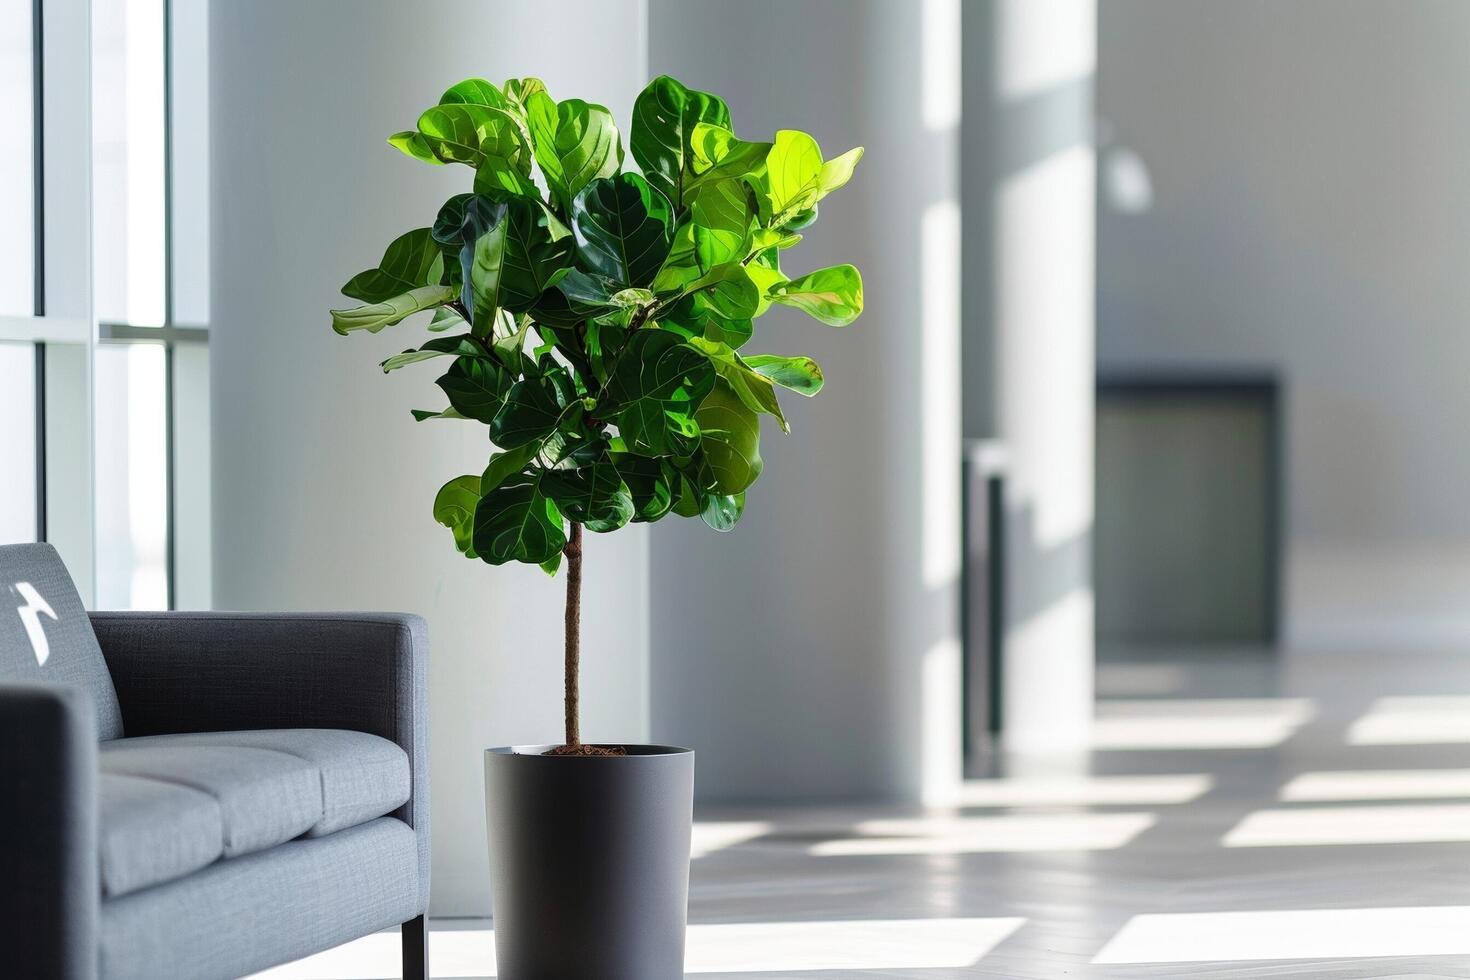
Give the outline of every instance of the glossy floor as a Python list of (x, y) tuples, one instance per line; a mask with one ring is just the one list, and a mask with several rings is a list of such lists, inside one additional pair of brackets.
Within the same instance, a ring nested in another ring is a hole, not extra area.
[[(1079, 759), (995, 759), (995, 777), (969, 782), (958, 807), (925, 811), (877, 807), (705, 810), (700, 813), (690, 891), (689, 977), (938, 980), (1164, 977), (1470, 977), (1470, 655), (1320, 650), (1269, 656), (1243, 651), (1133, 657), (1101, 667), (1095, 749)], [(260, 976), (322, 980), (396, 976), (397, 935), (381, 934)], [(495, 976), (489, 922), (435, 921), (432, 942), (435, 977)]]

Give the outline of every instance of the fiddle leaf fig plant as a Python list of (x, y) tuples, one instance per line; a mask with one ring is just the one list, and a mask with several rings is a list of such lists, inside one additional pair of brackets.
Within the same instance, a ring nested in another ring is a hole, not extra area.
[(761, 474), (760, 415), (789, 430), (777, 392), (814, 396), (824, 384), (821, 370), (809, 356), (749, 353), (754, 321), (776, 304), (795, 308), (832, 327), (850, 324), (863, 310), (862, 278), (851, 264), (787, 274), (782, 254), (798, 244), (825, 196), (847, 183), (864, 151), (859, 147), (828, 160), (811, 135), (786, 129), (763, 141), (737, 137), (726, 102), (665, 76), (654, 79), (635, 101), (627, 146), (633, 169), (609, 109), (577, 99), (556, 102), (537, 78), (460, 81), (388, 143), (416, 161), (469, 168), (469, 191), (448, 198), (428, 223), (391, 241), (376, 266), (352, 277), (341, 291), (362, 305), (330, 311), (336, 333), (378, 332), (421, 313), (430, 338), (381, 362), (385, 372), (429, 361), (448, 365), (436, 381), (448, 405), (412, 413), (417, 420), (465, 420), (486, 425), (490, 444), (483, 472), (450, 477), (433, 500), (433, 514), (464, 556), (493, 564), (529, 562), (553, 574), (566, 562), (566, 753), (596, 754), (580, 742), (577, 712), (582, 531), (603, 533), (676, 514), (728, 532), (743, 514), (748, 490)]

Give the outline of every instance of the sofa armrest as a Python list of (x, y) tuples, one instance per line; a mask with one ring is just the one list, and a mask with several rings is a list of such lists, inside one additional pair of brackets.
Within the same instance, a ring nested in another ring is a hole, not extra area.
[(100, 897), (97, 854), (97, 751), (96, 716), (90, 697), (82, 689), (68, 685), (0, 682), (0, 786), (4, 787), (4, 805), (0, 807), (0, 888), (0, 942), (6, 975), (91, 980), (97, 971), (97, 935)]
[(399, 614), (275, 614), (160, 612), (92, 612), (91, 622), (117, 689), (126, 736), (274, 728), (333, 728), (366, 732), (394, 741), (409, 755), (413, 796), (397, 815), (414, 828), (419, 839), (422, 889), (427, 897), (429, 804), (428, 789), (427, 629), (421, 617)]

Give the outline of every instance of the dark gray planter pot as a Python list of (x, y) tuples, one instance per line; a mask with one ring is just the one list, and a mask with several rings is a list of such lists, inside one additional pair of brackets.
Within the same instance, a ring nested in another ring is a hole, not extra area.
[(670, 746), (628, 745), (622, 757), (554, 757), (541, 754), (552, 746), (519, 746), (491, 749), (486, 752), (486, 799), (498, 975), (503, 980), (674, 980), (683, 977), (694, 762), (694, 751)]

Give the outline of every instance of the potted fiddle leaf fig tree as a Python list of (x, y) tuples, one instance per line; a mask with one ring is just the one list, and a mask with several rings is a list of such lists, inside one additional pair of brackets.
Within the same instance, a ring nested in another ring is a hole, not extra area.
[(490, 749), (486, 769), (498, 961), (502, 976), (654, 979), (682, 977), (693, 769), (692, 751), (664, 746), (586, 744), (578, 726), (579, 619), (585, 532), (604, 533), (678, 514), (726, 532), (735, 526), (762, 468), (759, 446), (762, 414), (787, 430), (778, 392), (814, 396), (824, 384), (819, 366), (806, 356), (750, 353), (754, 321), (775, 304), (797, 308), (829, 326), (847, 325), (862, 312), (862, 282), (851, 264), (792, 274), (782, 264), (827, 195), (849, 181), (862, 149), (826, 159), (812, 136), (789, 129), (757, 142), (736, 136), (725, 101), (659, 76), (636, 98), (628, 144), (633, 170), (609, 109), (576, 98), (556, 102), (538, 79), (462, 80), (388, 143), (428, 165), (462, 164), (473, 173), (467, 191), (448, 198), (430, 222), (391, 241), (378, 265), (351, 278), (342, 291), (363, 305), (331, 312), (336, 332), (379, 331), (422, 313), (431, 337), (381, 363), (385, 372), (442, 357), (449, 365), (436, 382), (448, 401), (444, 408), (413, 412), (416, 419), (473, 421), (489, 428), (486, 464), (481, 473), (452, 476), (433, 499), (433, 515), (466, 557), (497, 565), (517, 561), (566, 572), (564, 745)]

